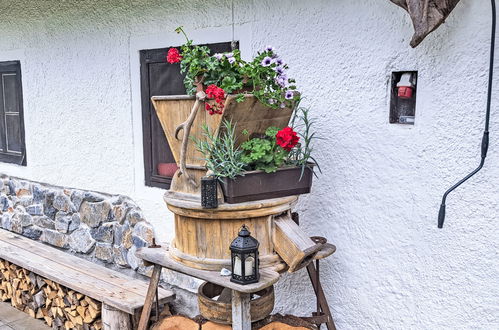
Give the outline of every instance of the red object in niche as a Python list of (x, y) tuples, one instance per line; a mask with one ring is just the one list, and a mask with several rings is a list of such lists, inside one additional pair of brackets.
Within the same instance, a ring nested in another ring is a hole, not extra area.
[(158, 163), (157, 166), (157, 171), (158, 175), (168, 177), (172, 177), (179, 168), (176, 163)]
[(412, 98), (413, 92), (412, 87), (406, 86), (401, 86), (399, 87), (398, 88), (398, 97), (404, 99), (408, 99)]

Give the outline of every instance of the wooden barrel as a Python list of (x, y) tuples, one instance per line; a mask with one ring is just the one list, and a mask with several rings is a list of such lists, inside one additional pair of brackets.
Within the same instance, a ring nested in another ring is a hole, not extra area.
[(259, 241), (260, 268), (271, 267), (278, 271), (286, 267), (282, 260), (274, 251), (273, 234), (273, 218), (278, 215), (289, 212), (299, 197), (294, 196), (235, 204), (221, 204), (215, 209), (203, 209), (199, 202), (180, 199), (168, 192), (165, 195), (165, 201), (169, 209), (174, 213), (175, 223), (175, 237), (170, 247), (170, 255), (178, 261), (190, 267), (206, 270), (220, 270), (224, 268), (231, 269), (230, 251), (229, 247), (233, 239), (237, 236), (241, 227), (244, 223), (251, 231), (251, 235)]
[[(198, 288), (198, 304), (201, 315), (205, 318), (216, 323), (227, 324), (232, 324), (232, 319), (231, 290), (222, 287), (212, 283), (205, 282)], [(273, 285), (267, 288), (253, 294), (253, 298), (250, 302), (250, 309), (251, 321), (253, 322), (261, 320), (268, 316), (273, 311), (275, 298)]]

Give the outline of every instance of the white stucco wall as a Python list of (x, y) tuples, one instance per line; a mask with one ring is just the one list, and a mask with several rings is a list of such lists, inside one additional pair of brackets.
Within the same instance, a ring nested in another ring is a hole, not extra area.
[[(246, 57), (271, 43), (288, 63), (318, 121), (316, 126), (324, 139), (317, 144), (317, 156), (323, 170), (310, 195), (302, 197), (299, 206), (303, 227), (311, 234), (322, 234), (339, 247), (337, 253), (323, 264), (323, 281), (338, 329), (494, 329), (499, 327), (498, 189), (499, 167), (497, 96), (499, 82), (494, 87), (491, 146), (484, 171), (449, 197), (445, 229), (439, 231), (435, 226), (442, 192), (477, 165), (485, 105), (490, 17), (489, 0), (463, 0), (444, 25), (426, 39), (416, 50), (409, 47), (412, 27), (406, 14), (387, 0), (237, 1), (235, 5), (236, 36)], [(0, 5), (0, 60), (21, 60), (28, 167), (0, 164), (0, 172), (49, 183), (130, 195), (142, 208), (162, 241), (173, 237), (171, 218), (162, 201), (163, 191), (143, 185), (142, 136), (140, 118), (139, 50), (178, 44), (181, 40), (172, 30), (181, 24), (199, 42), (229, 41), (231, 16), (229, 1), (25, 1), (1, 0)], [(408, 69), (420, 72), (415, 127), (388, 124), (389, 97), (388, 87), (391, 71)], [(316, 304), (304, 270), (280, 282), (276, 312), (299, 314), (310, 313)]]

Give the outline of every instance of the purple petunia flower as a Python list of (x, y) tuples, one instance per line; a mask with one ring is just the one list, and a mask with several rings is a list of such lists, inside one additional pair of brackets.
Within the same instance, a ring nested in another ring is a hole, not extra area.
[(275, 70), (278, 75), (283, 75), (285, 72), (284, 68), (280, 67), (276, 67)]
[(234, 57), (230, 57), (229, 59), (228, 57), (228, 61), (231, 65), (232, 64), (237, 61), (236, 60)]
[(276, 78), (275, 79), (276, 83), (282, 88), (286, 87), (287, 83), (287, 76), (285, 75), (281, 75)]
[(266, 57), (262, 60), (261, 65), (267, 67), (265, 66), (270, 66), (272, 62), (272, 59), (271, 58), (267, 56), (268, 57)]
[(233, 57), (234, 55), (231, 51), (230, 53), (226, 53), (225, 55), (227, 59), (228, 57), (228, 59)]
[(280, 58), (276, 58), (275, 61), (276, 64), (280, 66), (284, 65), (283, 64), (283, 60)]
[(269, 45), (265, 48), (265, 51), (272, 52), (273, 52), (273, 47)]
[(280, 108), (285, 108), (286, 106), (286, 104), (285, 103), (281, 103), (280, 106)]
[(270, 104), (274, 104), (275, 102), (275, 100), (271, 98), (269, 99), (268, 100), (269, 105)]
[(293, 99), (294, 95), (295, 94), (291, 91), (287, 91), (285, 94), (285, 99), (289, 100)]
[(223, 54), (219, 53), (217, 53), (212, 56), (214, 57), (218, 60), (221, 60), (223, 58)]

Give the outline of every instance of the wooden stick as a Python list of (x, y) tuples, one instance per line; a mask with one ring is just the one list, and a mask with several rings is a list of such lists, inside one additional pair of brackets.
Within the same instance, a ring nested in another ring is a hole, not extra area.
[(197, 184), (189, 175), (187, 171), (186, 164), (186, 156), (189, 139), (191, 128), (199, 109), (202, 105), (202, 102), (206, 99), (206, 95), (203, 90), (196, 93), (196, 100), (192, 109), (189, 116), (185, 122), (176, 127), (175, 133), (175, 137), (178, 141), (178, 134), (180, 130), (184, 130), (182, 140), (180, 159), (180, 169), (178, 172), (178, 176), (182, 175), (182, 174), (186, 175), (190, 184), (197, 188)]
[(162, 267), (159, 265), (155, 264), (153, 270), (152, 277), (151, 275), (150, 283), (142, 312), (139, 323), (138, 330), (146, 330), (148, 323), (152, 307), (153, 302), (159, 283)]

